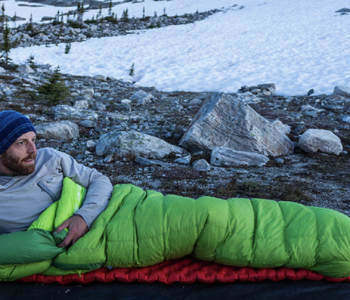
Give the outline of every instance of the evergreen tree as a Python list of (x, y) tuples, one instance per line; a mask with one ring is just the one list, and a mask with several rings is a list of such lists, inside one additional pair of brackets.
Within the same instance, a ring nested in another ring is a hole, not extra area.
[(7, 19), (5, 15), (5, 8), (3, 3), (2, 8), (2, 25), (3, 39), (1, 47), (2, 54), (1, 55), (1, 62), (5, 64), (7, 66), (9, 65), (10, 61), (9, 55), (11, 47), (10, 46), (10, 41), (9, 37), (10, 33), (10, 30), (7, 23)]
[(9, 38), (10, 30), (8, 26), (7, 22), (5, 22), (5, 25), (3, 33), (3, 42), (2, 49), (3, 53), (2, 55), (2, 59), (6, 66), (8, 66), (10, 61), (9, 55), (10, 51), (10, 42)]
[(18, 27), (16, 25), (17, 17), (16, 13), (15, 11), (13, 18), (14, 27)]
[(84, 22), (83, 20), (84, 8), (84, 4), (81, 4), (79, 1), (77, 5), (78, 22), (81, 26)]
[(110, 0), (109, 5), (108, 15), (111, 16), (112, 16), (112, 6), (113, 8), (112, 0)]
[(135, 73), (135, 66), (133, 62), (132, 64), (129, 71), (129, 76), (134, 77)]
[(1, 8), (2, 12), (1, 20), (2, 24), (2, 32), (4, 30), (5, 18), (5, 7), (3, 3)]
[(123, 10), (122, 19), (125, 23), (126, 22), (129, 20), (128, 11), (128, 10), (127, 8), (124, 12)]
[(97, 17), (97, 19), (102, 19), (102, 5), (99, 6), (99, 11)]
[(49, 80), (49, 82), (44, 84), (38, 88), (38, 93), (42, 95), (45, 95), (45, 99), (54, 104), (56, 104), (61, 101), (66, 99), (68, 97), (69, 93), (69, 88), (67, 87), (62, 79), (59, 66), (54, 70), (54, 72)]
[(34, 27), (33, 29), (32, 18), (32, 13), (30, 16), (29, 22), (27, 26), (26, 31), (33, 31)]
[(66, 43), (65, 50), (65, 54), (69, 54), (71, 47), (71, 42), (67, 42), (69, 43)]

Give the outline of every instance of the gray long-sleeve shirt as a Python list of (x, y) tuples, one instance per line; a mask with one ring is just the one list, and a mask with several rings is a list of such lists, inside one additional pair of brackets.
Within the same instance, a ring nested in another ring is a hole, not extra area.
[(83, 217), (89, 228), (99, 214), (105, 209), (113, 189), (109, 179), (94, 169), (89, 168), (77, 163), (72, 157), (66, 154), (50, 148), (44, 148), (37, 151), (36, 168), (32, 174), (24, 176), (4, 176), (0, 175), (0, 234), (26, 230), (34, 220), (36, 220), (43, 211), (54, 202), (60, 199), (64, 177), (69, 177), (75, 182), (87, 188), (87, 194), (83, 206), (75, 213)]

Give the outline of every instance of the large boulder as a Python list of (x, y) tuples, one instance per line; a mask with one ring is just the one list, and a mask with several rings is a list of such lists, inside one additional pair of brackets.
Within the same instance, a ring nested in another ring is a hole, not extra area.
[(334, 89), (333, 94), (342, 96), (348, 98), (350, 98), (350, 87), (338, 86), (337, 85)]
[(189, 154), (184, 149), (170, 144), (159, 138), (142, 133), (131, 130), (132, 131), (112, 131), (101, 136), (96, 146), (96, 154), (100, 156), (111, 154), (115, 154), (121, 156), (128, 156), (130, 155), (156, 159), (163, 158), (171, 154), (185, 155)]
[(214, 94), (211, 98), (204, 103), (180, 141), (180, 145), (191, 152), (202, 151), (209, 153), (216, 147), (224, 147), (239, 151), (259, 153), (265, 155), (278, 156), (292, 154), (294, 147), (294, 143), (285, 135), (290, 132), (290, 128), (279, 121), (271, 122), (260, 115), (256, 112), (248, 105), (236, 98), (227, 94)]
[(50, 123), (45, 123), (37, 125), (35, 127), (39, 138), (59, 140), (60, 141), (66, 141), (64, 142), (70, 141), (79, 137), (79, 130), (78, 126), (74, 123), (69, 121), (62, 121), (58, 122)]
[(330, 154), (334, 154), (338, 155), (342, 152), (343, 148), (340, 138), (332, 132), (328, 130), (316, 129), (308, 129), (300, 138), (298, 144), (301, 149), (306, 152), (313, 153), (319, 151)]

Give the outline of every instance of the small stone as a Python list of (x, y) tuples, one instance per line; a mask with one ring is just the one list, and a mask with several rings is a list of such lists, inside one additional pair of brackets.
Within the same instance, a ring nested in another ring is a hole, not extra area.
[(205, 159), (201, 159), (199, 160), (195, 162), (194, 161), (193, 167), (195, 170), (200, 171), (209, 171), (211, 170), (211, 166)]
[(113, 157), (109, 155), (105, 157), (103, 161), (106, 163), (110, 163), (113, 162)]
[(275, 158), (275, 162), (280, 165), (284, 164), (284, 159), (282, 158)]
[(79, 122), (79, 125), (84, 127), (87, 128), (95, 128), (97, 126), (96, 122), (89, 120), (81, 120), (83, 121)]
[(92, 149), (96, 147), (96, 142), (95, 142), (92, 140), (88, 140), (86, 143), (88, 149)]
[(314, 89), (310, 89), (307, 94), (307, 96), (312, 96), (310, 95), (314, 94)]
[(187, 155), (189, 156), (180, 157), (182, 158), (177, 158), (175, 161), (176, 163), (183, 164), (187, 165), (190, 164), (191, 159), (191, 155)]
[(135, 162), (139, 163), (139, 164), (147, 166), (158, 165), (162, 166), (163, 164), (164, 163), (158, 160), (153, 160), (145, 158), (138, 156), (137, 158), (136, 156)]
[(23, 64), (25, 65), (20, 65), (17, 69), (18, 72), (25, 73), (32, 73), (36, 72), (27, 64)]
[(85, 100), (79, 100), (75, 102), (73, 106), (74, 108), (81, 109), (88, 109), (89, 107), (89, 105), (87, 101)]

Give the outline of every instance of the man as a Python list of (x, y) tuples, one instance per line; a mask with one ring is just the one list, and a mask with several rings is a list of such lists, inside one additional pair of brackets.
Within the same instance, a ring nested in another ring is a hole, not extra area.
[(46, 208), (59, 199), (61, 195), (64, 177), (68, 177), (77, 183), (87, 188), (87, 194), (83, 205), (73, 216), (57, 227), (56, 232), (68, 228), (68, 234), (63, 242), (57, 246), (64, 247), (74, 243), (87, 232), (89, 228), (100, 213), (105, 209), (112, 192), (112, 186), (108, 178), (95, 170), (77, 163), (71, 156), (50, 148), (36, 149), (36, 130), (28, 118), (15, 111), (1, 111), (0, 116), (0, 234), (26, 230), (39, 216)]

